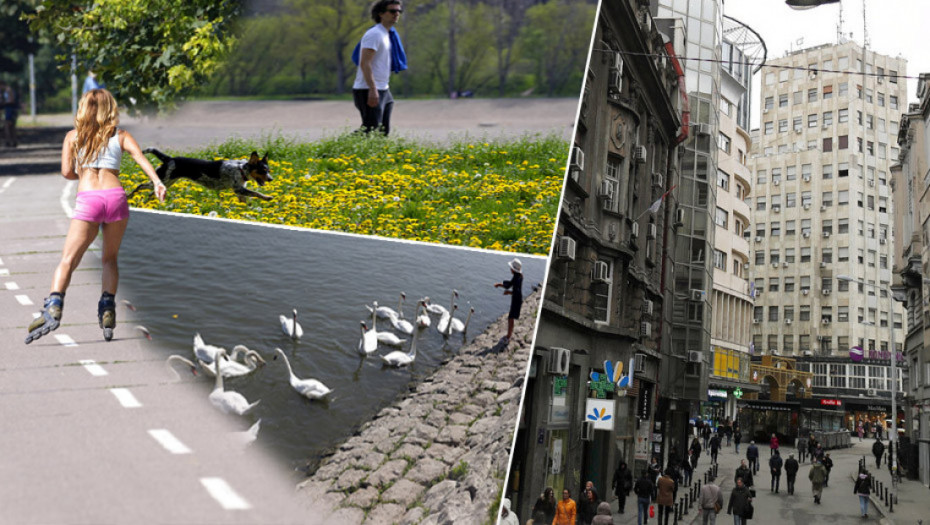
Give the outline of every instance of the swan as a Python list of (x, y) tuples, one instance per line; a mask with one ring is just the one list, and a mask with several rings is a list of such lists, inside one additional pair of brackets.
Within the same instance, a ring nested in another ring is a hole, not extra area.
[[(377, 301), (374, 301), (372, 306), (365, 305), (367, 306), (365, 307), (379, 318), (389, 318), (394, 317), (401, 318), (402, 316), (398, 312), (394, 310), (389, 307), (383, 306), (379, 306)], [(405, 296), (402, 292), (401, 292), (401, 298), (399, 301), (399, 308)]]
[(147, 340), (151, 341), (152, 339), (150, 332), (145, 326), (141, 325), (138, 325), (134, 327), (134, 329), (140, 332)]
[(248, 446), (256, 440), (260, 428), (261, 420), (260, 418), (258, 421), (245, 431), (239, 432), (232, 432), (231, 435), (235, 441), (239, 443), (242, 446)]
[(406, 339), (401, 339), (392, 332), (376, 332), (378, 342), (393, 346), (399, 346), (406, 342)]
[(415, 334), (412, 340), (410, 350), (406, 353), (400, 350), (393, 351), (386, 355), (381, 357), (385, 364), (396, 367), (406, 366), (412, 364), (416, 356), (416, 348), (417, 338)]
[(200, 334), (198, 333), (194, 335), (193, 345), (193, 349), (196, 359), (204, 363), (209, 364), (213, 363), (218, 352), (225, 352), (225, 349), (212, 345), (205, 344)]
[(412, 334), (414, 329), (412, 324), (408, 321), (404, 319), (399, 319), (396, 317), (388, 317), (394, 329), (406, 334)]
[(455, 306), (454, 302), (458, 295), (457, 290), (453, 289), (449, 309), (443, 312), (437, 326), (438, 332), (445, 334), (451, 333), (449, 330), (449, 326)]
[(232, 412), (238, 415), (243, 415), (260, 403), (260, 400), (250, 404), (242, 394), (232, 391), (224, 391), (223, 376), (220, 369), (219, 360), (227, 357), (225, 349), (220, 349), (214, 360), (216, 379), (214, 390), (210, 394), (208, 398), (212, 404), (222, 412), (227, 414)]
[(303, 330), (297, 319), (297, 312), (296, 308), (292, 310), (292, 318), (289, 319), (283, 315), (279, 315), (279, 319), (281, 324), (281, 328), (285, 335), (292, 339), (297, 340), (303, 336)]
[(136, 311), (136, 307), (128, 300), (123, 299), (121, 302), (127, 309), (133, 312), (135, 312)]
[[(233, 349), (232, 357), (221, 361), (220, 368), (224, 378), (238, 377), (250, 374), (266, 363), (259, 353), (242, 345), (236, 345)], [(216, 374), (212, 366), (201, 361), (200, 364), (206, 373), (212, 377)], [(243, 361), (245, 364), (238, 362), (240, 354), (244, 355)]]
[(429, 297), (424, 298), (426, 310), (427, 312), (432, 314), (439, 315), (447, 314), (448, 310), (444, 307), (440, 305), (431, 303)]
[(359, 353), (363, 355), (371, 354), (377, 350), (378, 339), (376, 330), (373, 328), (369, 330), (365, 322), (361, 320), (361, 332), (362, 336), (359, 342), (358, 349)]
[[(418, 302), (416, 317), (416, 323), (418, 327), (423, 328), (428, 328), (431, 324), (431, 320), (428, 314), (426, 307), (426, 301), (429, 299), (427, 298)], [(420, 309), (421, 305), (423, 308), (423, 312), (424, 313), (420, 314)]]
[(276, 348), (276, 352), (283, 357), (288, 369), (290, 377), (290, 384), (298, 393), (310, 399), (319, 399), (325, 396), (331, 392), (329, 388), (321, 382), (315, 379), (300, 379), (294, 374), (288, 359), (285, 354), (280, 348)]
[[(464, 333), (466, 330), (471, 317), (474, 312), (474, 308), (470, 306), (469, 312), (464, 323), (460, 320), (456, 318), (452, 317), (450, 324), (450, 334), (452, 331), (457, 332)], [(457, 310), (457, 304), (456, 307)]]
[(197, 369), (195, 364), (191, 361), (179, 355), (170, 355), (166, 360), (166, 367), (176, 378), (176, 380), (181, 380), (180, 376), (177, 372), (171, 365), (171, 361), (179, 361), (189, 366), (192, 375), (197, 376)]

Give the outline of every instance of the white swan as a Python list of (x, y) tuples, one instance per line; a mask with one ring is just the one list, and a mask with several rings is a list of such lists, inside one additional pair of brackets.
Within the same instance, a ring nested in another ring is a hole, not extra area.
[(358, 349), (359, 353), (363, 355), (371, 354), (377, 350), (378, 339), (376, 330), (373, 328), (369, 330), (365, 322), (361, 320), (361, 338), (359, 342)]
[(440, 315), (448, 314), (448, 310), (444, 307), (440, 305), (436, 304), (430, 302), (430, 297), (425, 297), (426, 308), (427, 312), (431, 314)]
[(297, 319), (297, 311), (296, 308), (292, 310), (292, 318), (288, 318), (283, 315), (279, 315), (279, 319), (281, 324), (281, 328), (284, 334), (290, 338), (295, 340), (300, 339), (303, 335), (303, 330)]
[(219, 360), (227, 358), (225, 350), (221, 349), (214, 358), (216, 379), (214, 390), (210, 393), (209, 398), (210, 402), (222, 412), (227, 414), (232, 412), (238, 415), (243, 415), (260, 403), (260, 400), (250, 404), (242, 394), (232, 391), (224, 391), (223, 376), (220, 369)]
[[(417, 310), (416, 315), (416, 323), (418, 327), (423, 328), (428, 328), (431, 324), (431, 320), (428, 314), (426, 307), (426, 302), (429, 298), (426, 298), (418, 302)], [(420, 309), (421, 305), (423, 308), (423, 314), (420, 313)]]
[(415, 334), (412, 340), (410, 350), (406, 353), (400, 350), (393, 351), (382, 357), (383, 362), (389, 366), (400, 367), (409, 365), (414, 362), (416, 355), (416, 349), (417, 337)]
[(191, 361), (179, 355), (170, 355), (166, 360), (166, 368), (175, 376), (176, 380), (180, 380), (181, 378), (177, 372), (171, 365), (171, 361), (179, 361), (189, 366), (192, 375), (197, 376), (197, 369), (195, 364)]
[(225, 352), (225, 349), (217, 346), (205, 344), (200, 334), (198, 333), (194, 335), (193, 344), (193, 351), (196, 359), (204, 363), (209, 364), (213, 363), (218, 352)]
[[(471, 317), (474, 312), (474, 308), (470, 306), (469, 312), (464, 323), (460, 320), (456, 318), (452, 317), (450, 324), (450, 334), (452, 331), (457, 332), (464, 333), (466, 330)], [(457, 310), (457, 304), (456, 307)]]
[(376, 332), (378, 342), (393, 346), (399, 346), (406, 342), (406, 339), (401, 339), (392, 332)]
[(397, 330), (408, 335), (413, 333), (414, 328), (412, 324), (408, 321), (404, 319), (399, 319), (396, 317), (388, 317), (393, 327)]
[[(259, 353), (242, 345), (236, 345), (233, 349), (233, 353), (230, 358), (220, 360), (220, 367), (223, 378), (238, 377), (250, 374), (266, 363)], [(212, 377), (215, 373), (214, 367), (201, 361), (200, 364), (206, 373)], [(243, 363), (238, 362), (239, 355), (244, 355)]]
[(449, 326), (455, 306), (455, 300), (458, 296), (458, 291), (453, 289), (450, 301), (450, 307), (442, 313), (439, 321), (437, 324), (437, 328), (440, 333), (445, 334), (449, 334)]
[(134, 329), (140, 332), (147, 340), (152, 341), (152, 337), (149, 330), (144, 326), (142, 325), (138, 325), (134, 327)]
[(241, 446), (248, 446), (256, 440), (258, 435), (261, 423), (261, 418), (249, 428), (245, 431), (231, 433), (232, 438)]
[[(394, 310), (389, 307), (383, 306), (379, 306), (377, 301), (374, 301), (372, 306), (365, 305), (367, 309), (374, 314), (379, 318), (387, 319), (388, 318), (395, 317), (399, 318), (402, 317), (398, 312)], [(405, 296), (402, 292), (399, 302), (399, 308)]]
[(288, 359), (285, 354), (280, 348), (276, 348), (276, 352), (283, 357), (288, 369), (290, 377), (290, 384), (298, 393), (310, 399), (319, 399), (325, 396), (331, 392), (329, 388), (321, 382), (315, 379), (300, 379), (294, 374)]

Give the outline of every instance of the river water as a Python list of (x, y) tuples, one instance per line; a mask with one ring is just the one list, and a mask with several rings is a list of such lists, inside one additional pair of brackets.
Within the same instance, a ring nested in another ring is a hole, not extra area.
[[(362, 358), (357, 351), (361, 320), (371, 321), (365, 306), (375, 300), (396, 310), (400, 291), (407, 292), (406, 317), (412, 319), (417, 299), (426, 296), (448, 308), (453, 287), (460, 292), (458, 317), (464, 320), (469, 304), (476, 308), (466, 332), (469, 342), (509, 309), (510, 298), (492, 285), (511, 276), (507, 265), (513, 255), (339, 234), (134, 210), (120, 253), (121, 297), (130, 299), (138, 309), (135, 316), (151, 330), (158, 359), (175, 353), (191, 358), (193, 334), (200, 332), (206, 342), (230, 349), (239, 343), (256, 350), (267, 360), (267, 365), (247, 377), (226, 379), (226, 389), (241, 392), (249, 401), (262, 400), (252, 412), (240, 418), (243, 430), (262, 418), (258, 440), (298, 471), (313, 465), (326, 450), (337, 445), (406, 390), (411, 381), (426, 377), (461, 347), (465, 339), (459, 334), (445, 339), (435, 328), (438, 318), (418, 337), (416, 362), (409, 368), (385, 368), (378, 356), (394, 349), (381, 344), (377, 354)], [(316, 378), (334, 390), (326, 401), (310, 401), (291, 389), (283, 360), (272, 360), (277, 346), (286, 352), (298, 378)], [(544, 278), (546, 259), (521, 255), (524, 271), (524, 295)], [(305, 336), (295, 343), (282, 334), (278, 317), (296, 307)], [(196, 378), (181, 376), (203, 384), (203, 404), (213, 387), (213, 379), (202, 374)], [(391, 330), (389, 322), (379, 320), (379, 331)], [(127, 336), (128, 325), (116, 332)]]

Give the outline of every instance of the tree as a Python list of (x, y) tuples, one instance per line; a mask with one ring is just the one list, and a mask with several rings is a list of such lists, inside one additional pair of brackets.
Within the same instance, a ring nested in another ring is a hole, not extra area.
[(524, 55), (535, 60), (538, 78), (536, 84), (546, 88), (547, 94), (551, 96), (561, 92), (568, 86), (580, 86), (587, 52), (589, 48), (596, 8), (590, 4), (563, 0), (553, 0), (552, 2), (536, 5), (526, 11), (527, 21), (521, 36)]
[(221, 62), (234, 41), (232, 33), (240, 2), (233, 0), (99, 0), (76, 5), (73, 0), (45, 0), (29, 18), (33, 30), (55, 40), (93, 68), (122, 102), (135, 101), (130, 110), (147, 110), (170, 107), (206, 79)]

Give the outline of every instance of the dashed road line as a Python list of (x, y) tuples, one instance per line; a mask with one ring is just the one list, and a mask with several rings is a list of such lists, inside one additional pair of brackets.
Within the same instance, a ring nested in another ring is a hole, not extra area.
[(81, 360), (80, 363), (91, 375), (99, 377), (108, 375), (108, 372), (99, 365), (93, 360)]
[(218, 501), (223, 508), (227, 510), (243, 510), (250, 509), (251, 505), (235, 492), (229, 484), (221, 478), (213, 477), (199, 479), (211, 496)]
[(4, 283), (4, 284), (7, 290), (17, 290), (20, 288), (16, 282), (11, 281)]
[(122, 388), (111, 388), (110, 390), (124, 408), (138, 408), (143, 406), (128, 389)]
[(193, 452), (190, 449), (174, 436), (171, 432), (166, 429), (151, 429), (147, 431), (160, 445), (173, 454), (189, 454)]
[(6, 189), (16, 181), (16, 179), (14, 178), (9, 178), (3, 185), (3, 189)]
[(70, 181), (64, 185), (60, 197), (60, 204), (62, 208), (65, 212), (69, 219), (73, 216), (73, 209), (70, 204), (69, 199), (71, 191), (75, 184), (75, 181)]
[(10, 274), (10, 273), (9, 269), (5, 268), (0, 268), (0, 276), (9, 276)]
[(34, 304), (27, 295), (16, 295), (15, 297), (18, 302), (22, 305), (25, 306), (29, 306)]
[(54, 336), (57, 341), (62, 345), (68, 347), (75, 347), (79, 345), (71, 337), (66, 334), (55, 334)]
[(4, 265), (3, 264), (3, 261), (1, 257), (0, 259), (0, 266)]

